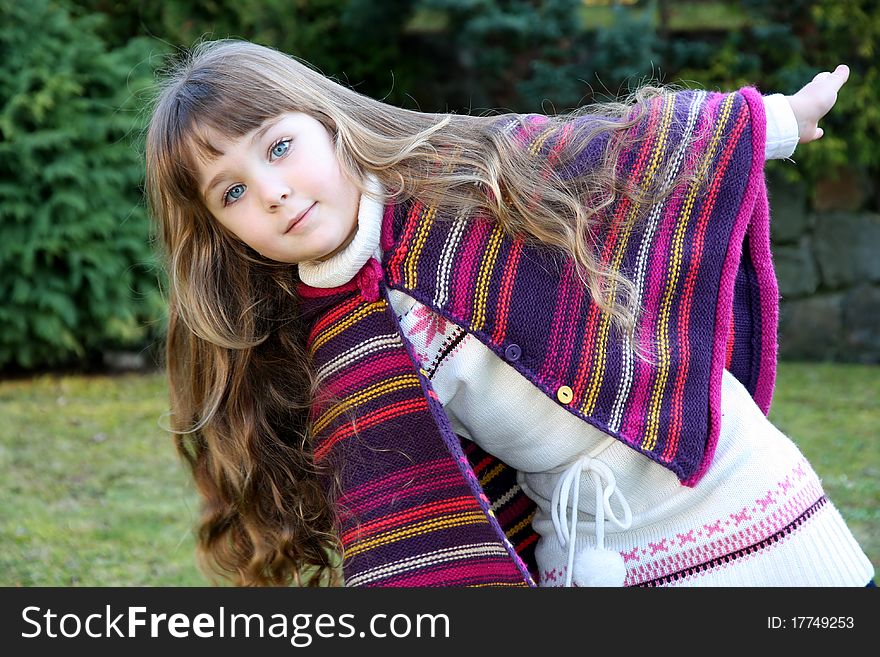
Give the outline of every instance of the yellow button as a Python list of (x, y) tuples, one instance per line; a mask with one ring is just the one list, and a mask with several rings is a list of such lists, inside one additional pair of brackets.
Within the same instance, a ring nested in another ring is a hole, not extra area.
[(564, 404), (567, 404), (571, 402), (573, 398), (573, 393), (572, 389), (568, 386), (564, 385), (557, 389), (557, 397), (560, 402)]

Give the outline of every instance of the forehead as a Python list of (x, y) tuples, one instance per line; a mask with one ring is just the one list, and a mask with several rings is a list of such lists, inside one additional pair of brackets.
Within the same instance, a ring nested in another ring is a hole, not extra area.
[(244, 151), (259, 143), (260, 138), (271, 133), (277, 128), (287, 131), (294, 131), (299, 136), (316, 136), (329, 137), (329, 132), (321, 122), (307, 114), (299, 112), (289, 112), (267, 119), (244, 134), (231, 133), (220, 126), (208, 125), (193, 126), (187, 138), (187, 150), (194, 155), (193, 164), (202, 175), (208, 170), (223, 168), (229, 159), (234, 160)]

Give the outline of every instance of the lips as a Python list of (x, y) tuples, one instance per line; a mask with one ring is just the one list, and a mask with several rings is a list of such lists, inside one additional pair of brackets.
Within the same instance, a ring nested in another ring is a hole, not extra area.
[(314, 207), (315, 203), (313, 203), (297, 215), (288, 223), (285, 233), (290, 232), (297, 224), (301, 222), (313, 207)]

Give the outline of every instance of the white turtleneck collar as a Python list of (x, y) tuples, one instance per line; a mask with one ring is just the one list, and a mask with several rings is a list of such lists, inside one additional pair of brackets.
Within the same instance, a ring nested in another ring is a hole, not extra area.
[[(371, 256), (381, 260), (380, 240), (384, 206), (382, 202), (374, 200), (365, 194), (361, 194), (358, 212), (356, 233), (349, 245), (334, 256), (324, 261), (305, 261), (298, 264), (299, 276), (302, 282), (312, 287), (330, 288), (339, 286), (351, 281)], [(373, 174), (367, 174), (366, 183), (368, 189), (383, 198), (384, 196), (381, 184)]]

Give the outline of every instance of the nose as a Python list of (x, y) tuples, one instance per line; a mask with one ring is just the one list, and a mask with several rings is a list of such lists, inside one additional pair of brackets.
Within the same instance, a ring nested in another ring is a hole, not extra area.
[(260, 187), (260, 193), (265, 207), (270, 211), (275, 211), (285, 204), (291, 197), (292, 191), (285, 181), (279, 178), (271, 178), (263, 181)]

